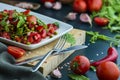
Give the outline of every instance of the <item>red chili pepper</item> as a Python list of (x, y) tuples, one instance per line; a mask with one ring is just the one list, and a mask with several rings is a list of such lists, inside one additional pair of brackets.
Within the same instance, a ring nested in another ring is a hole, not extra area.
[(109, 49), (108, 47), (108, 52), (107, 56), (106, 56), (103, 58), (99, 60), (92, 63), (90, 64), (93, 66), (97, 66), (103, 62), (110, 61), (114, 62), (117, 58), (118, 57), (118, 53), (116, 49), (114, 47), (110, 47)]

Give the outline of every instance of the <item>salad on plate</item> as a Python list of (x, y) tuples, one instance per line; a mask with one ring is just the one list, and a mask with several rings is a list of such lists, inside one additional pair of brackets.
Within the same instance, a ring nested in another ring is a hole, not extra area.
[(0, 11), (0, 37), (15, 41), (21, 43), (28, 45), (33, 44), (39, 43), (42, 39), (49, 38), (50, 38), (54, 35), (58, 35), (57, 34), (56, 30), (59, 28), (59, 24), (57, 22), (51, 23), (47, 23), (47, 24), (43, 22), (43, 21), (39, 19), (35, 16), (30, 14), (30, 10), (22, 11), (24, 12), (19, 12), (15, 10), (2, 10), (4, 11)]

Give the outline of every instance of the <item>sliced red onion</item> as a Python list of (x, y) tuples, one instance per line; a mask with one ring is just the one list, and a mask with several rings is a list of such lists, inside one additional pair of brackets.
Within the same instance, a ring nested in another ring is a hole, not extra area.
[(62, 76), (62, 75), (58, 68), (54, 70), (53, 70), (51, 74), (52, 77), (57, 78), (61, 78)]
[(49, 2), (45, 2), (44, 5), (46, 8), (52, 8), (53, 7), (53, 3)]
[(75, 20), (76, 18), (77, 13), (71, 12), (69, 13), (68, 14), (66, 17), (68, 20)]
[(84, 22), (88, 22), (92, 27), (92, 21), (90, 17), (87, 13), (81, 13), (80, 18), (81, 21)]
[(55, 2), (53, 6), (53, 9), (58, 10), (59, 10), (63, 7), (62, 6), (61, 2)]

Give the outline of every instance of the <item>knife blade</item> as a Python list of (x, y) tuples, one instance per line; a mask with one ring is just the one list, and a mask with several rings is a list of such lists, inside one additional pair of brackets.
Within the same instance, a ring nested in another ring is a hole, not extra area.
[[(53, 55), (58, 55), (66, 53), (72, 51), (83, 49), (89, 47), (85, 45), (75, 45), (77, 46), (72, 46), (65, 49), (58, 51), (60, 52), (56, 54), (56, 53), (51, 54)], [(31, 62), (42, 59), (44, 56), (45, 55), (42, 55), (34, 57), (21, 61), (17, 62), (16, 61), (15, 65), (21, 65)]]

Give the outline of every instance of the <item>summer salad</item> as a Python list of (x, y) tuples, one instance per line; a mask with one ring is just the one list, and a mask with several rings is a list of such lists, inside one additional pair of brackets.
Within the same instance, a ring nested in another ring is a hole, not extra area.
[(30, 44), (34, 44), (40, 42), (41, 40), (46, 38), (47, 37), (51, 38), (53, 36), (57, 34), (57, 31), (55, 31), (59, 28), (59, 24), (57, 22), (51, 23), (47, 23), (49, 24), (44, 23), (43, 21), (39, 19), (35, 16), (30, 14), (30, 10), (27, 10), (23, 12), (18, 12), (15, 10), (2, 10), (4, 11), (0, 11), (0, 37), (6, 38), (7, 39), (14, 40), (14, 41), (29, 45)]

